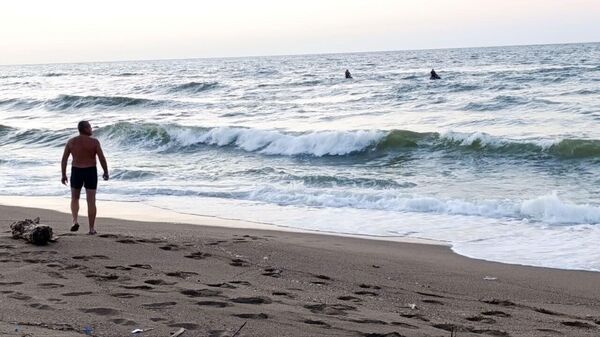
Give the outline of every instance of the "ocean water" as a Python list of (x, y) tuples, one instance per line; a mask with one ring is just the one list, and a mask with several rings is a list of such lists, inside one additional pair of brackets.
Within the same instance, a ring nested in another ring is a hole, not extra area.
[[(247, 220), (318, 231), (378, 236), (426, 238), (448, 242), (457, 253), (487, 260), (570, 269), (600, 270), (600, 44), (555, 45), (320, 55), (40, 65), (0, 66), (0, 195), (69, 196), (69, 189), (60, 184), (60, 159), (65, 141), (76, 133), (75, 125), (80, 119), (90, 120), (107, 156), (113, 179), (99, 184), (99, 199), (137, 201), (178, 212)], [(431, 82), (427, 74), (434, 67), (443, 79)], [(344, 69), (349, 68), (355, 79), (344, 80)]]

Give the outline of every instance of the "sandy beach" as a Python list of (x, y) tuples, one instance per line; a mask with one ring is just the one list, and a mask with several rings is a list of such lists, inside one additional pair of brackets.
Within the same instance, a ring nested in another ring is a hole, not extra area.
[[(466, 258), (455, 254), (446, 246), (395, 242), (278, 231), (122, 220), (99, 218), (97, 236), (68, 232), (69, 215), (48, 210), (0, 205), (2, 233), (0, 239), (0, 336), (80, 336), (87, 327), (93, 329), (93, 336), (128, 336), (133, 329), (152, 329), (141, 336), (166, 336), (182, 327), (186, 329), (184, 336), (232, 336), (243, 326), (236, 336), (450, 336), (453, 330), (460, 336), (597, 336), (600, 332), (600, 273), (509, 265)], [(38, 217), (54, 228), (58, 241), (41, 248), (11, 238), (8, 229), (11, 220)]]

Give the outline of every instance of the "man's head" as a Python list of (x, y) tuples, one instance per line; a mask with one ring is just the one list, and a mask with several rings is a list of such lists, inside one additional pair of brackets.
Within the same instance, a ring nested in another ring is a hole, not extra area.
[(87, 121), (80, 121), (78, 124), (78, 129), (79, 133), (84, 135), (91, 136), (92, 134), (92, 128), (89, 122)]

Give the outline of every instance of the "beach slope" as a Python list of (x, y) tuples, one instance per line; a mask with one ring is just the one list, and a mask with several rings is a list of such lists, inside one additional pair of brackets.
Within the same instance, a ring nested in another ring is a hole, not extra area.
[[(29, 333), (33, 336), (79, 336), (87, 326), (95, 336), (127, 336), (134, 328), (153, 329), (142, 336), (165, 336), (181, 327), (188, 329), (183, 336), (232, 336), (242, 327), (237, 336), (449, 336), (453, 329), (461, 336), (599, 336), (600, 329), (600, 273), (517, 266), (476, 260), (456, 255), (446, 246), (380, 241), (300, 233), (107, 219), (98, 219), (98, 236), (68, 233), (69, 215), (53, 211), (0, 205), (0, 336)], [(38, 217), (54, 228), (59, 241), (39, 248), (11, 238), (8, 229), (11, 220)]]

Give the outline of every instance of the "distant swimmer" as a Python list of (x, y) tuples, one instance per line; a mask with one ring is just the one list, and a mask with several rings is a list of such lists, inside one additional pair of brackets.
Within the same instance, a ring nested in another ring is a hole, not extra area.
[(347, 79), (351, 79), (353, 78), (349, 70), (347, 68), (345, 71), (345, 78)]
[(442, 78), (436, 73), (434, 69), (432, 69), (430, 73), (431, 74), (430, 79), (431, 80), (437, 80)]

